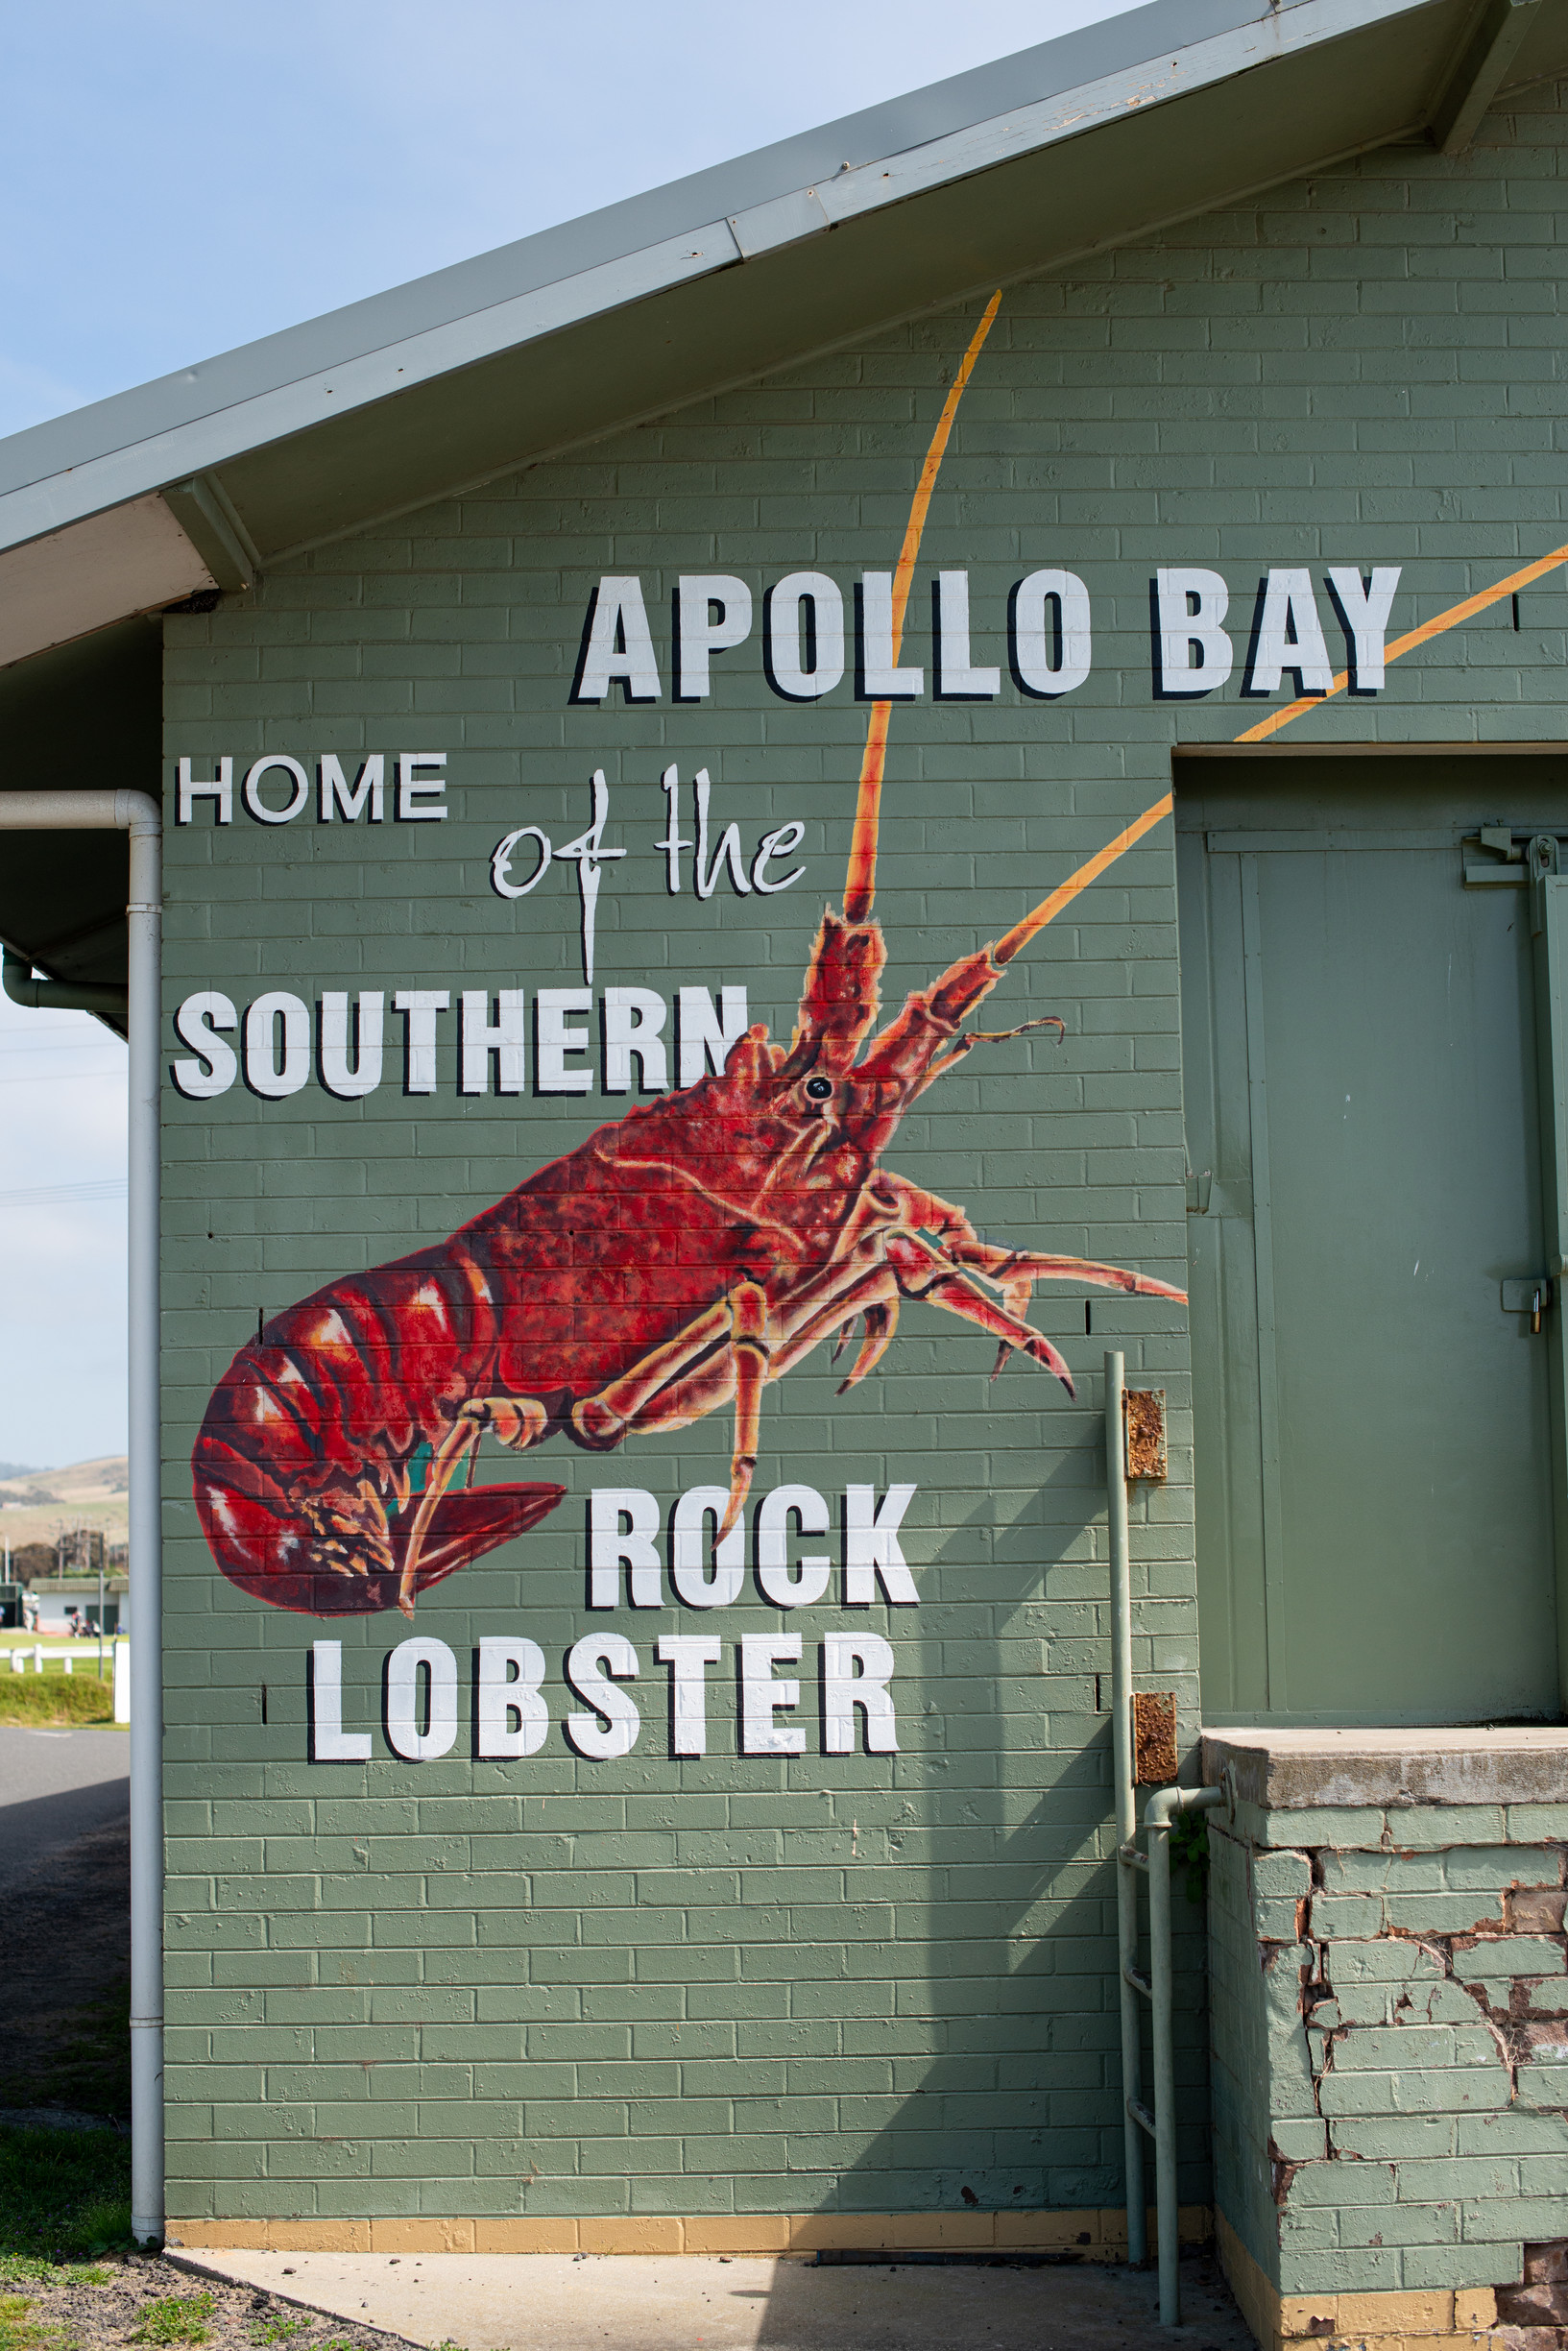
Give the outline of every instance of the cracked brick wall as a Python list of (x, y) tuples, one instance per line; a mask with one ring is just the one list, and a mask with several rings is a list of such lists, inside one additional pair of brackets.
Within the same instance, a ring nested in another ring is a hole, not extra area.
[(1218, 2205), (1251, 2255), (1283, 2296), (1494, 2287), (1506, 2340), (1534, 2351), (1568, 2342), (1568, 1804), (1422, 1804), (1267, 1811), (1242, 1802), (1211, 1819), (1211, 2004)]

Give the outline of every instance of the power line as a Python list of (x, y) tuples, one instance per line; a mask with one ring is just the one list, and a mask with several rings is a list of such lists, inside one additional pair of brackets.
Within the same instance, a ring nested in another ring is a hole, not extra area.
[(66, 1054), (101, 1048), (109, 1040), (100, 1025), (93, 1024), (96, 1033), (90, 1030), (75, 1030), (53, 1036), (29, 1036), (0, 1031), (0, 1053), (44, 1053)]
[(0, 1192), (0, 1209), (53, 1204), (75, 1204), (124, 1200), (128, 1191), (127, 1177), (120, 1176), (63, 1184), (29, 1187)]
[(56, 1047), (8, 1047), (0, 1039), (0, 1059), (16, 1062), (73, 1061), (95, 1053), (102, 1053), (119, 1045), (119, 1040), (111, 1038), (107, 1032), (98, 1039), (84, 1039), (80, 1044)]

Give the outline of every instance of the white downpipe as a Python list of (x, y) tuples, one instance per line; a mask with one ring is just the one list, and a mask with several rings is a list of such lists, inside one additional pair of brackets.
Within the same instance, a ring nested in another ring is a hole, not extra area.
[(161, 1578), (158, 1279), (159, 1255), (159, 1091), (161, 815), (157, 800), (135, 789), (94, 789), (79, 791), (0, 791), (0, 830), (123, 830), (130, 834), (129, 942), (129, 1344), (130, 1612), (133, 1629), (130, 1737), (132, 1925), (133, 2233), (139, 2242), (164, 2234)]

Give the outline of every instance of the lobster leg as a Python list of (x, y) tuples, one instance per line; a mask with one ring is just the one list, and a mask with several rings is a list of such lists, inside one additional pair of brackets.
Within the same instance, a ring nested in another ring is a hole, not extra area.
[(974, 1322), (1052, 1371), (1072, 1393), (1075, 1393), (1067, 1364), (1051, 1344), (1018, 1316), (992, 1302), (976, 1285), (974, 1278), (932, 1242), (910, 1230), (894, 1228), (881, 1238), (886, 1259), (857, 1273), (847, 1284), (840, 1278), (835, 1294), (795, 1326), (787, 1344), (775, 1357), (771, 1370), (776, 1378), (830, 1333), (864, 1311), (871, 1328), (845, 1388), (871, 1370), (892, 1335), (899, 1296), (928, 1299)]
[(878, 1181), (897, 1199), (902, 1223), (934, 1234), (953, 1260), (1002, 1289), (1010, 1283), (1053, 1279), (1079, 1280), (1142, 1296), (1154, 1296), (1184, 1302), (1187, 1293), (1150, 1276), (1105, 1263), (1063, 1254), (1016, 1249), (982, 1241), (965, 1211), (883, 1170)]
[(704, 1355), (720, 1349), (722, 1358), (712, 1367), (715, 1378), (733, 1389), (736, 1408), (729, 1502), (716, 1539), (721, 1541), (740, 1517), (756, 1466), (762, 1389), (768, 1376), (770, 1352), (766, 1294), (760, 1284), (742, 1279), (729, 1297), (695, 1319), (679, 1336), (651, 1351), (615, 1383), (573, 1407), (572, 1418), (580, 1434), (597, 1446), (615, 1442)]
[(614, 1444), (643, 1418), (644, 1411), (701, 1357), (725, 1344), (734, 1325), (730, 1302), (727, 1298), (699, 1315), (673, 1338), (649, 1351), (615, 1382), (572, 1406), (571, 1419), (582, 1439), (595, 1448)]
[[(905, 1221), (938, 1235), (953, 1261), (999, 1289), (1008, 1311), (1022, 1319), (1027, 1311), (1035, 1282), (1044, 1279), (1079, 1281), (1134, 1295), (1160, 1297), (1182, 1302), (1187, 1294), (1153, 1277), (1104, 1263), (1067, 1255), (1014, 1249), (982, 1242), (964, 1211), (884, 1171), (881, 1180), (898, 1200)], [(1013, 1347), (1003, 1339), (999, 1349), (992, 1379), (1003, 1369)]]
[(740, 1284), (731, 1300), (734, 1320), (732, 1342), (736, 1373), (736, 1417), (729, 1500), (715, 1539), (715, 1547), (730, 1533), (741, 1515), (756, 1467), (760, 1430), (761, 1392), (768, 1373), (770, 1350), (767, 1335), (767, 1303), (765, 1292), (754, 1282)]
[(430, 1463), (425, 1486), (409, 1534), (398, 1588), (398, 1608), (412, 1621), (417, 1573), (422, 1545), (432, 1518), (459, 1464), (471, 1446), (476, 1448), (481, 1431), (474, 1421), (459, 1418), (443, 1439)]
[(1076, 1394), (1069, 1367), (1051, 1343), (1024, 1321), (985, 1297), (963, 1270), (920, 1234), (895, 1230), (886, 1236), (887, 1256), (903, 1295), (928, 1299), (989, 1331), (1011, 1348), (1017, 1348), (1055, 1374), (1072, 1396)]
[(459, 1408), (452, 1425), (434, 1453), (406, 1545), (398, 1599), (398, 1609), (412, 1620), (414, 1613), (414, 1595), (422, 1551), (437, 1510), (457, 1468), (468, 1454), (470, 1469), (485, 1427), (492, 1426), (502, 1442), (519, 1450), (542, 1435), (549, 1420), (545, 1408), (534, 1398), (471, 1398)]
[[(780, 1317), (790, 1335), (772, 1359), (771, 1373), (776, 1380), (832, 1333), (841, 1331), (847, 1342), (848, 1328), (861, 1313), (867, 1317), (868, 1333), (849, 1376), (840, 1384), (840, 1394), (869, 1372), (891, 1338), (897, 1321), (898, 1284), (888, 1267), (880, 1261), (856, 1270), (850, 1268), (853, 1277), (846, 1285), (841, 1277), (846, 1268), (834, 1269), (836, 1277), (829, 1296), (802, 1320), (798, 1315)], [(812, 1283), (802, 1296), (808, 1303), (826, 1284)], [(791, 1302), (798, 1309), (802, 1298)]]
[(864, 1336), (854, 1365), (840, 1385), (838, 1393), (843, 1394), (868, 1376), (882, 1357), (896, 1333), (898, 1322), (898, 1299), (896, 1295), (886, 1302), (869, 1305), (864, 1310)]

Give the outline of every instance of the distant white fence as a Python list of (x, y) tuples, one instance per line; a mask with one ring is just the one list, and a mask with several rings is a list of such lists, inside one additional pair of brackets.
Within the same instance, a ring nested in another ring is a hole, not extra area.
[[(112, 1667), (113, 1722), (121, 1727), (130, 1723), (130, 1644), (128, 1638), (111, 1639), (109, 1649)], [(39, 1675), (44, 1674), (46, 1658), (57, 1653), (36, 1642), (23, 1646), (0, 1647), (0, 1673), (26, 1674), (30, 1669)], [(95, 1667), (97, 1655), (86, 1648), (63, 1653), (61, 1659), (64, 1674), (72, 1675), (78, 1661)]]

